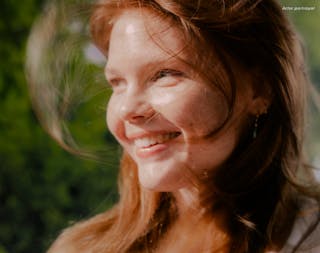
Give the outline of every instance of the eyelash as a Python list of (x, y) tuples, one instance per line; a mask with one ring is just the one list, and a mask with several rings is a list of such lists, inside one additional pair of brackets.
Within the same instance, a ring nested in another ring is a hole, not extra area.
[(107, 80), (108, 85), (112, 87), (117, 85), (119, 81), (118, 79), (110, 79), (112, 80)]
[(107, 80), (107, 83), (108, 87), (112, 88), (113, 89), (114, 89), (120, 86), (122, 82), (123, 81), (119, 78), (115, 78), (113, 79)]
[(162, 78), (170, 76), (175, 76), (177, 77), (185, 75), (180, 71), (171, 69), (163, 69), (159, 71), (152, 77), (151, 81), (156, 81)]
[[(179, 77), (184, 76), (184, 73), (180, 71), (172, 69), (163, 69), (159, 71), (151, 78), (151, 81), (155, 82), (163, 78), (172, 76), (173, 77)], [(109, 86), (114, 89), (114, 88), (118, 87), (122, 80), (119, 78), (114, 78), (107, 81), (108, 86)]]

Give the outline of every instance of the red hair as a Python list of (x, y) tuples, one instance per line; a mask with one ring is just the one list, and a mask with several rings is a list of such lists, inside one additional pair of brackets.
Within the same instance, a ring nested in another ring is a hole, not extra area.
[[(206, 178), (200, 187), (201, 199), (209, 217), (222, 210), (228, 217), (227, 242), (232, 253), (251, 253), (264, 252), (268, 249), (280, 249), (285, 243), (292, 229), (293, 222), (300, 208), (302, 196), (319, 200), (319, 193), (315, 192), (313, 179), (310, 168), (304, 166), (302, 154), (306, 88), (308, 84), (300, 42), (290, 23), (277, 3), (272, 0), (207, 1), (145, 0), (103, 0), (96, 5), (91, 18), (91, 32), (93, 41), (107, 56), (109, 39), (113, 24), (119, 15), (126, 9), (146, 8), (180, 29), (184, 35), (187, 47), (194, 55), (189, 64), (198, 72), (223, 92), (229, 104), (231, 116), (237, 88), (236, 68), (252, 74), (254, 89), (261, 94), (266, 94), (271, 101), (268, 114), (263, 117), (257, 138), (252, 140), (251, 136), (250, 121), (244, 130), (242, 139), (233, 154), (225, 163)], [(66, 245), (72, 248), (67, 252), (149, 252), (158, 247), (158, 243), (174, 221), (177, 215), (174, 198), (168, 193), (151, 192), (141, 187), (138, 182), (136, 163), (125, 153), (122, 159), (119, 184), (120, 200), (111, 210), (78, 224), (64, 232), (49, 252), (57, 252)], [(308, 185), (303, 183), (304, 177), (308, 177)], [(215, 248), (209, 240), (208, 247)], [(218, 58), (220, 65), (214, 65)], [(190, 233), (190, 240), (195, 236)], [(208, 226), (213, 225), (208, 221)]]

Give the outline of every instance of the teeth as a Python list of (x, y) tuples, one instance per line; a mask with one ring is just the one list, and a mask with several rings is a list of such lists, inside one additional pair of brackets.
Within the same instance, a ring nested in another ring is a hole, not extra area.
[(154, 145), (163, 143), (176, 137), (181, 134), (177, 132), (173, 132), (173, 133), (158, 135), (150, 137), (145, 137), (137, 139), (134, 140), (134, 144), (138, 147), (140, 148), (144, 148), (149, 147)]

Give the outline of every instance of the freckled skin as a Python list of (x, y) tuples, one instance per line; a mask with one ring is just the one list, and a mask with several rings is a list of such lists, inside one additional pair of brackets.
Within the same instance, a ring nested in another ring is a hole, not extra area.
[[(149, 11), (130, 10), (122, 13), (115, 22), (111, 33), (106, 76), (110, 83), (116, 83), (113, 87), (113, 93), (108, 104), (107, 115), (107, 123), (110, 130), (123, 147), (138, 165), (139, 181), (143, 186), (156, 191), (173, 191), (190, 187), (189, 182), (186, 176), (188, 170), (198, 174), (215, 168), (228, 158), (235, 147), (239, 137), (239, 130), (244, 118), (238, 117), (232, 120), (233, 124), (217, 136), (210, 138), (205, 138), (208, 134), (217, 129), (227, 117), (228, 109), (225, 99), (219, 92), (211, 88), (201, 80), (193, 76), (192, 71), (181, 61), (177, 58), (172, 58), (169, 52), (176, 53), (183, 58), (187, 58), (180, 49), (183, 48), (183, 38), (179, 31), (171, 27), (169, 23), (155, 18)], [(153, 156), (146, 158), (139, 157), (136, 153), (137, 148), (128, 136), (138, 132), (155, 132), (153, 131), (180, 132), (180, 136), (170, 141), (167, 148)], [(156, 80), (152, 78), (157, 71), (168, 68), (178, 69), (184, 75), (167, 75)], [(241, 104), (236, 106), (236, 111), (246, 111), (251, 102), (251, 96), (241, 96)], [(154, 38), (149, 38), (152, 33)], [(165, 32), (156, 32), (165, 30)]]

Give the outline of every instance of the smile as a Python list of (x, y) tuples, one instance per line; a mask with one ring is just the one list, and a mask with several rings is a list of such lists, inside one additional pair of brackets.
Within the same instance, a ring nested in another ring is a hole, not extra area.
[(167, 142), (179, 136), (182, 133), (176, 132), (170, 132), (172, 133), (161, 134), (150, 136), (134, 139), (134, 145), (139, 148), (147, 148), (160, 144)]

